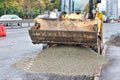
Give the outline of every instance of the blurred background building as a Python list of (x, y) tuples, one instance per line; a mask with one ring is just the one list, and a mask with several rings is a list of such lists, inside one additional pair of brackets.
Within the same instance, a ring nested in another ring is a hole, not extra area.
[(120, 20), (120, 0), (118, 0), (118, 14)]
[(106, 9), (107, 15), (111, 18), (117, 19), (118, 17), (118, 0), (106, 0)]

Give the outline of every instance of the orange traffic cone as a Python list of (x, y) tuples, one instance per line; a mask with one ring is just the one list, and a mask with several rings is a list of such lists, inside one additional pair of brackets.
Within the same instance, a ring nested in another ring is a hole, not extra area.
[(2, 29), (0, 25), (0, 37), (2, 37)]
[(4, 37), (6, 37), (6, 29), (3, 25), (2, 30), (3, 34), (1, 35)]
[(6, 30), (5, 26), (1, 25), (0, 26), (0, 37), (6, 37)]

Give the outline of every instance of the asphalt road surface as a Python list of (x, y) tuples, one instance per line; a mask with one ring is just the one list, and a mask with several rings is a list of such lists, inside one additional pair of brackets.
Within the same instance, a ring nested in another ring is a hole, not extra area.
[[(120, 80), (120, 47), (112, 45), (109, 45), (107, 50), (106, 55), (109, 59), (111, 61), (107, 64), (109, 65), (107, 65), (103, 68), (102, 73), (100, 80)], [(114, 24), (105, 24), (104, 40), (104, 42), (109, 39), (111, 39), (109, 38), (115, 35), (120, 33), (120, 23), (116, 23)]]
[(40, 52), (40, 51), (42, 47), (42, 45), (34, 45), (32, 44), (30, 39), (29, 36), (28, 32), (28, 28), (24, 28), (20, 29), (8, 29), (7, 32), (7, 37), (1, 38), (0, 39), (0, 80), (19, 80), (15, 78), (21, 78), (21, 75), (26, 73), (22, 72), (21, 72), (15, 69), (13, 64), (17, 61), (24, 58), (34, 56), (39, 52)]
[[(49, 80), (44, 76), (39, 76), (38, 78), (38, 74), (32, 74), (26, 73), (22, 71), (18, 70), (14, 67), (15, 62), (20, 60), (24, 58), (31, 57), (37, 55), (42, 49), (42, 44), (38, 45), (33, 45), (29, 37), (28, 30), (29, 28), (21, 28), (17, 29), (8, 29), (7, 32), (7, 37), (1, 38), (0, 36), (0, 80), (40, 80), (38, 79), (45, 80)], [(120, 68), (119, 70), (120, 64), (120, 57), (119, 53), (120, 51), (119, 47), (112, 46), (114, 47), (110, 47), (109, 51), (107, 51), (107, 55), (111, 60), (112, 62), (107, 66), (103, 69), (102, 73), (101, 80), (119, 80), (120, 74)], [(115, 23), (113, 24), (105, 24), (104, 37), (104, 44), (110, 37), (110, 36), (120, 32), (120, 28), (119, 23)], [(113, 75), (114, 74), (116, 75)]]

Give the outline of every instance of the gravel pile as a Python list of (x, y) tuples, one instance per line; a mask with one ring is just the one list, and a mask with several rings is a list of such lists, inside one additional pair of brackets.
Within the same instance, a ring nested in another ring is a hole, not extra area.
[(70, 30), (75, 31), (73, 30), (78, 31), (94, 31), (93, 27), (94, 25), (92, 24), (95, 24), (95, 21), (88, 21), (90, 20), (86, 21), (74, 20), (62, 20), (64, 21), (51, 20), (37, 19), (37, 23), (41, 23), (40, 24), (39, 30)]
[(22, 60), (16, 63), (15, 65), (18, 69), (23, 70), (27, 72), (33, 73), (37, 73), (52, 74), (56, 74), (66, 76), (80, 76), (78, 75), (84, 76), (82, 75), (89, 76), (93, 76), (95, 71), (97, 67), (103, 64), (106, 64), (107, 62), (107, 61), (104, 57), (99, 55), (90, 49), (88, 48), (80, 47), (64, 46), (58, 46), (56, 47), (51, 47), (47, 49), (46, 49), (39, 53), (36, 57)]
[(120, 34), (117, 34), (113, 36), (112, 37), (108, 42), (109, 44), (113, 44), (119, 46), (120, 46)]

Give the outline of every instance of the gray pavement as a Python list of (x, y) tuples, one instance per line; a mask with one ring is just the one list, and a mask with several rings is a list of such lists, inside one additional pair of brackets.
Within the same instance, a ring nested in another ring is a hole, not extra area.
[(120, 80), (120, 47), (115, 46), (111, 45), (108, 47), (107, 54), (106, 56), (110, 59), (110, 62), (107, 64), (109, 65), (107, 65), (102, 69), (102, 73), (101, 78), (100, 80)]
[(104, 42), (103, 40), (104, 44), (111, 36), (116, 34), (119, 33), (120, 33), (120, 25), (119, 27), (120, 23), (117, 23), (117, 22), (113, 24), (111, 23), (105, 23), (104, 26)]
[[(110, 61), (109, 61), (108, 65), (104, 66), (104, 68), (102, 70), (102, 74), (100, 78), (100, 80), (120, 80), (120, 47), (118, 47), (113, 45), (109, 45), (106, 53), (106, 57), (108, 57)], [(105, 24), (104, 40), (104, 42), (109, 39), (110, 39), (110, 37), (115, 35), (119, 33), (120, 33), (120, 25), (119, 27), (120, 23), (116, 23), (114, 24)]]
[[(52, 74), (48, 76), (36, 74), (32, 74), (26, 73), (22, 71), (18, 70), (14, 67), (15, 62), (20, 60), (24, 58), (31, 57), (35, 56), (36, 55), (40, 52), (42, 48), (42, 44), (38, 45), (33, 45), (29, 37), (28, 30), (30, 28), (24, 28), (20, 29), (21, 28), (17, 29), (8, 29), (7, 32), (7, 37), (1, 38), (0, 36), (0, 80), (48, 80), (53, 80), (53, 78), (51, 78), (56, 76)], [(109, 57), (111, 61), (110, 64), (105, 67), (102, 72), (101, 80), (119, 80), (120, 75), (120, 71), (119, 69), (120, 65), (119, 58), (120, 60), (120, 56), (119, 54), (120, 50), (119, 47), (113, 46), (109, 46), (109, 50), (107, 52), (107, 57)], [(120, 32), (120, 28), (119, 23), (114, 23), (116, 24), (105, 24), (104, 37), (104, 44), (110, 37), (110, 36)], [(53, 76), (51, 77), (49, 77), (51, 75)], [(54, 80), (56, 80), (55, 78)], [(69, 80), (68, 78), (67, 80)]]
[[(28, 28), (25, 28), (21, 29), (8, 29), (7, 32), (7, 37), (1, 38), (0, 36), (0, 80), (10, 80), (8, 79), (15, 80), (10, 78), (12, 77), (13, 78), (20, 76), (21, 79), (21, 76), (20, 75), (26, 74), (23, 72), (19, 71), (14, 68), (14, 66), (15, 62), (21, 59), (29, 57), (34, 56), (39, 52), (41, 51), (42, 45), (34, 45), (32, 44), (28, 34)], [(14, 79), (17, 80), (19, 79)]]

